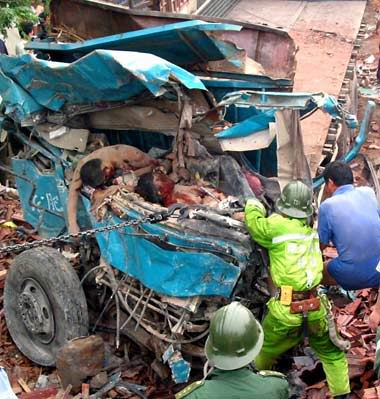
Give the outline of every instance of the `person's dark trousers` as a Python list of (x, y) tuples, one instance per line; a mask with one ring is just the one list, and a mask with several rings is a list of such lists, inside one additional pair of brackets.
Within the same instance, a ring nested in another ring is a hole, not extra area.
[(0, 54), (3, 54), (8, 55), (8, 52), (5, 44), (3, 40), (1, 38), (0, 40)]

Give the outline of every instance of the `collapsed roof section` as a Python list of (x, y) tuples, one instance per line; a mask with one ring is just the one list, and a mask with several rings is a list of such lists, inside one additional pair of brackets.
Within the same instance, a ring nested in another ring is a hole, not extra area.
[[(110, 50), (96, 50), (71, 63), (66, 63), (40, 60), (28, 55), (17, 57), (0, 56), (0, 93), (6, 114), (24, 126), (36, 126), (39, 134), (50, 143), (60, 148), (71, 149), (77, 135), (81, 135), (78, 150), (85, 150), (89, 129), (93, 129), (142, 132), (147, 131), (162, 133), (178, 138), (192, 136), (202, 144), (212, 153), (222, 153), (226, 151), (243, 152), (256, 151), (256, 155), (249, 154), (250, 166), (266, 176), (278, 176), (281, 186), (294, 177), (311, 179), (302, 149), (299, 156), (294, 157), (294, 149), (303, 147), (299, 124), (299, 116), (306, 116), (320, 108), (354, 126), (357, 120), (344, 111), (331, 96), (321, 93), (314, 94), (259, 91), (244, 91), (232, 92), (228, 79), (222, 79), (220, 88), (228, 93), (218, 103), (212, 92), (208, 90), (199, 77), (176, 65), (153, 54)], [(269, 168), (265, 171), (261, 165), (262, 157), (256, 150), (270, 149)], [(300, 173), (294, 174), (292, 170), (286, 167), (287, 163), (291, 163)], [(302, 167), (295, 167), (293, 159), (302, 160)], [(245, 74), (240, 74), (242, 80)]]
[[(135, 31), (146, 28), (158, 27), (162, 28), (171, 24), (181, 22), (187, 23), (195, 20), (201, 20), (214, 23), (233, 24), (237, 22), (218, 18), (212, 18), (198, 15), (176, 14), (142, 10), (131, 10), (124, 7), (97, 0), (51, 0), (50, 5), (52, 26), (59, 36), (67, 35), (77, 40), (79, 36), (84, 40)], [(295, 59), (296, 49), (295, 43), (288, 33), (283, 29), (271, 27), (265, 24), (254, 24), (239, 21), (242, 30), (223, 30), (218, 32), (218, 38), (234, 44), (237, 48), (244, 49), (247, 56), (262, 66), (268, 75), (277, 78), (294, 79), (296, 63)], [(164, 46), (172, 50), (171, 42), (164, 42)]]
[(155, 27), (88, 40), (71, 43), (61, 43), (37, 41), (32, 41), (26, 45), (28, 49), (48, 52), (57, 58), (64, 58), (68, 61), (72, 61), (98, 49), (109, 50), (132, 51), (154, 54), (180, 66), (191, 66), (197, 64), (206, 64), (210, 61), (229, 59), (233, 62), (239, 53), (244, 51), (228, 41), (222, 41), (212, 34), (223, 31), (240, 31), (242, 27), (238, 25), (217, 23), (211, 23), (195, 20)]
[(147, 92), (157, 97), (165, 93), (166, 86), (180, 83), (183, 87), (190, 89), (207, 90), (199, 78), (183, 69), (163, 59), (151, 54), (102, 50), (97, 50), (73, 63), (62, 63), (39, 60), (29, 55), (17, 57), (0, 56), (0, 93), (6, 108), (5, 113), (13, 117), (20, 122), (27, 123), (32, 113), (40, 112), (45, 109), (57, 112), (62, 110), (63, 106), (71, 104), (89, 104), (107, 102), (127, 101)]
[[(290, 170), (284, 174), (285, 167), (279, 160), (305, 159), (303, 155), (294, 158), (293, 149), (303, 147), (299, 124), (299, 120), (320, 108), (354, 126), (357, 119), (346, 114), (332, 97), (324, 94), (290, 93), (292, 82), (288, 79), (274, 79), (265, 75), (262, 67), (247, 56), (247, 52), (228, 40), (222, 40), (217, 34), (229, 32), (240, 32), (241, 26), (192, 20), (75, 43), (32, 42), (29, 47), (47, 54), (54, 61), (46, 61), (27, 55), (19, 57), (0, 56), (0, 93), (5, 114), (25, 126), (34, 126), (39, 135), (56, 147), (70, 150), (85, 151), (89, 130), (151, 132), (174, 136), (178, 147), (179, 137), (188, 141), (190, 136), (205, 146), (210, 153), (220, 154), (224, 151), (242, 152), (247, 158), (249, 166), (265, 176), (278, 178), (284, 183), (290, 179), (306, 177), (310, 180), (309, 172), (295, 174)], [(303, 166), (297, 170), (308, 170), (304, 161)], [(57, 59), (66, 59), (72, 62), (58, 62)], [(267, 153), (263, 157), (260, 151), (267, 149)], [(286, 147), (286, 156), (280, 153)]]
[[(181, 85), (183, 89), (208, 91), (199, 77), (176, 65), (155, 55), (137, 52), (106, 50), (96, 50), (72, 63), (66, 63), (40, 60), (28, 55), (17, 57), (0, 56), (0, 91), (6, 109), (5, 113), (24, 123), (30, 118), (30, 114), (47, 110), (56, 112), (63, 111), (65, 106), (106, 103), (132, 103), (141, 105), (154, 97), (160, 97), (171, 87)], [(274, 122), (275, 109), (296, 109), (306, 116), (320, 108), (328, 112), (335, 118), (339, 117), (345, 120), (352, 127), (356, 127), (356, 119), (344, 111), (331, 95), (324, 94), (239, 91), (229, 93), (216, 105), (215, 109), (232, 106), (245, 108), (250, 107), (257, 109), (256, 113), (248, 118), (242, 128), (232, 127), (217, 134), (220, 139), (246, 136), (268, 128), (270, 122)]]

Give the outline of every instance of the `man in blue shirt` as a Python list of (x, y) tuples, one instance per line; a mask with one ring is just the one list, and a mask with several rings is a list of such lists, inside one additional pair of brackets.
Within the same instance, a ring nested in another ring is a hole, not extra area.
[(336, 248), (339, 256), (326, 265), (323, 282), (327, 284), (338, 284), (347, 290), (353, 290), (380, 286), (380, 220), (379, 206), (374, 191), (368, 187), (354, 187), (352, 171), (348, 165), (339, 161), (329, 164), (324, 173), (324, 177), (326, 184), (326, 193), (332, 196), (321, 204), (319, 212), (318, 231), (322, 250), (331, 242)]

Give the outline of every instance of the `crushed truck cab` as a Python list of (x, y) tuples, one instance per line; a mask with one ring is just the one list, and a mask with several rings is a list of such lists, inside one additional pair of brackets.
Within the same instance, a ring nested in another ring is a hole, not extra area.
[[(82, 231), (92, 230), (81, 236), (81, 261), (76, 274), (57, 248), (32, 249), (17, 256), (7, 278), (4, 301), (6, 318), (11, 335), (22, 352), (35, 362), (45, 365), (54, 365), (57, 351), (68, 340), (88, 330), (88, 311), (84, 297), (95, 315), (93, 327), (115, 328), (117, 345), (121, 333), (153, 352), (170, 366), (175, 382), (186, 382), (191, 368), (190, 360), (203, 359), (203, 344), (208, 332), (209, 321), (216, 309), (234, 298), (240, 297), (259, 316), (268, 297), (266, 259), (262, 249), (252, 242), (244, 224), (243, 206), (248, 198), (256, 197), (271, 209), (282, 188), (291, 179), (298, 178), (312, 184), (312, 178), (303, 149), (300, 121), (319, 108), (352, 127), (357, 126), (355, 117), (346, 113), (331, 96), (321, 93), (291, 93), (292, 80), (267, 76), (258, 62), (249, 58), (244, 50), (222, 39), (221, 32), (241, 30), (236, 25), (190, 21), (71, 44), (34, 42), (34, 50), (49, 61), (26, 55), (19, 57), (0, 56), (1, 126), (7, 133), (13, 156), (9, 172), (14, 175), (26, 220), (44, 237), (54, 237), (67, 233), (67, 212), (68, 190), (76, 166), (82, 158), (98, 148), (125, 143), (139, 148), (157, 161), (159, 173), (166, 175), (178, 190), (195, 192), (200, 203), (176, 199), (173, 209), (146, 200), (131, 187), (138, 178), (129, 170), (101, 192), (101, 200), (95, 201), (94, 189), (82, 187), (77, 219)], [(149, 215), (166, 215), (161, 222), (149, 223)], [(54, 281), (54, 275), (65, 283), (66, 295)], [(114, 308), (110, 309), (103, 295), (112, 294)], [(121, 228), (117, 227), (122, 222), (132, 222)], [(74, 327), (69, 328), (70, 320), (75, 320)], [(170, 50), (163, 45), (174, 44)]]

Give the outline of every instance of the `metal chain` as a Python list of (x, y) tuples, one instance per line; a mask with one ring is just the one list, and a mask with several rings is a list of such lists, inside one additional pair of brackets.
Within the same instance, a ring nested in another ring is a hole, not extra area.
[(114, 225), (101, 227), (90, 229), (76, 233), (72, 234), (68, 234), (62, 235), (55, 237), (37, 240), (31, 242), (27, 242), (22, 244), (17, 244), (4, 247), (0, 248), (0, 255), (2, 254), (16, 252), (28, 249), (36, 248), (41, 246), (50, 245), (54, 244), (58, 242), (67, 241), (72, 238), (76, 239), (83, 238), (88, 238), (93, 236), (98, 233), (102, 233), (111, 231), (116, 230), (120, 230), (126, 227), (131, 226), (137, 226), (143, 223), (156, 223), (167, 219), (173, 213), (169, 211), (169, 212), (151, 214), (151, 215), (138, 219), (127, 221)]

